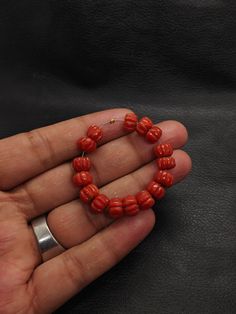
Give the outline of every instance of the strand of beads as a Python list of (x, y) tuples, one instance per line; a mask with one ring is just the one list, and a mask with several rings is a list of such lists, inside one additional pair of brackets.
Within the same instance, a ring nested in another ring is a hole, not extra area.
[[(119, 218), (125, 215), (130, 216), (136, 215), (141, 210), (146, 210), (150, 208), (155, 204), (155, 200), (159, 200), (165, 196), (165, 189), (172, 186), (174, 180), (173, 175), (166, 170), (173, 169), (176, 165), (175, 159), (172, 157), (173, 151), (171, 144), (167, 143), (154, 146), (153, 150), (156, 157), (157, 157), (156, 161), (158, 169), (153, 178), (146, 188), (135, 195), (131, 195), (121, 198), (118, 197), (110, 199), (105, 195), (100, 193), (98, 187), (93, 183), (93, 179), (90, 172), (92, 165), (90, 159), (85, 154), (90, 153), (96, 150), (98, 142), (103, 138), (103, 131), (101, 127), (93, 124), (87, 129), (87, 135), (79, 139), (77, 142), (78, 149), (82, 152), (82, 156), (75, 158), (72, 163), (75, 173), (73, 177), (73, 183), (80, 188), (80, 193), (79, 191), (81, 201), (90, 205), (91, 212), (95, 214), (107, 214), (113, 218)], [(136, 131), (138, 135), (144, 137), (148, 142), (153, 144), (159, 141), (162, 135), (162, 130), (157, 126), (153, 125), (153, 122), (148, 117), (144, 117), (139, 120), (136, 114), (132, 113), (129, 113), (125, 115), (123, 122), (123, 127), (125, 131), (132, 132)], [(115, 123), (117, 119), (112, 119), (104, 124)]]

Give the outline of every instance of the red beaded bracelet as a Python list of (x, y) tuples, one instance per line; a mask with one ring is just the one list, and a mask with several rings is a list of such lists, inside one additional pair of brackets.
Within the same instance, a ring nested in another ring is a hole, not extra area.
[[(90, 159), (84, 154), (93, 152), (97, 148), (97, 144), (103, 137), (103, 131), (101, 127), (96, 125), (91, 125), (87, 131), (87, 136), (80, 138), (77, 143), (78, 148), (82, 153), (81, 157), (76, 157), (72, 163), (75, 173), (73, 177), (73, 183), (80, 188), (80, 198), (82, 202), (90, 204), (91, 212), (95, 214), (107, 214), (112, 218), (119, 218), (125, 215), (132, 216), (137, 214), (141, 210), (145, 210), (150, 208), (155, 204), (155, 199), (158, 200), (164, 197), (165, 193), (165, 189), (173, 185), (173, 175), (169, 172), (165, 171), (176, 166), (175, 158), (171, 157), (173, 153), (172, 145), (168, 143), (156, 145), (153, 150), (157, 160), (158, 171), (146, 188), (135, 195), (131, 195), (121, 198), (114, 198), (110, 199), (105, 195), (99, 193), (99, 189), (93, 182), (93, 178), (89, 171), (92, 165)], [(123, 129), (129, 132), (135, 131), (141, 136), (145, 137), (146, 140), (151, 143), (156, 143), (160, 138), (162, 134), (162, 130), (157, 126), (153, 125), (153, 123), (148, 117), (144, 117), (139, 120), (136, 114), (132, 113), (125, 114), (124, 120), (116, 119), (112, 119), (104, 124), (110, 123), (111, 124), (117, 121), (123, 121)]]

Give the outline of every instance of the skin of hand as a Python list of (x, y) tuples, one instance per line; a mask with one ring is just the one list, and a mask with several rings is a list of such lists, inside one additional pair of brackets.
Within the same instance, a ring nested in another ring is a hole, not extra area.
[[(0, 313), (51, 313), (86, 286), (121, 260), (149, 234), (155, 223), (155, 216), (152, 209), (140, 212), (136, 217), (125, 217), (115, 221), (103, 215), (92, 215), (87, 206), (81, 203), (78, 197), (78, 189), (73, 184), (71, 179), (74, 172), (70, 161), (79, 154), (76, 145), (77, 139), (85, 135), (89, 124), (101, 125), (113, 118), (122, 119), (131, 110), (118, 108), (94, 113), (72, 119), (0, 140)], [(156, 168), (151, 145), (135, 133), (127, 134), (122, 128), (122, 123), (117, 122), (104, 128), (104, 137), (100, 147), (89, 155), (93, 165), (91, 170), (94, 180), (102, 192), (111, 197), (127, 195), (127, 190), (132, 194), (142, 189), (151, 179)], [(187, 141), (188, 135), (185, 127), (177, 121), (164, 121), (157, 125), (164, 131), (160, 141), (170, 143), (175, 147), (174, 155), (177, 166), (172, 171), (176, 183), (182, 180), (191, 170), (191, 158), (180, 149)], [(30, 221), (43, 214), (48, 214), (47, 222), (55, 238), (68, 250), (43, 264)]]

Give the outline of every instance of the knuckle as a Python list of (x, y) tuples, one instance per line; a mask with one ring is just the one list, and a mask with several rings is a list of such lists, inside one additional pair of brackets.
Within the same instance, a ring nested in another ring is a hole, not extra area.
[(96, 183), (98, 186), (102, 184), (102, 180), (99, 169), (98, 168), (96, 162), (93, 162), (93, 168), (94, 176), (96, 180)]
[(12, 197), (10, 192), (4, 192), (0, 191), (0, 222), (2, 218), (3, 219), (5, 219), (7, 217), (15, 217), (15, 216), (18, 212), (18, 207), (16, 203), (14, 201)]
[(88, 274), (88, 270), (86, 266), (83, 262), (81, 258), (76, 254), (75, 254), (73, 249), (70, 249), (70, 250), (63, 254), (62, 253), (63, 259), (64, 272), (66, 279), (65, 277), (66, 282), (69, 278), (69, 280), (73, 285), (77, 291), (88, 284), (89, 282)]
[(141, 165), (146, 163), (147, 162), (146, 151), (144, 150), (140, 150), (140, 147), (137, 141), (136, 134), (128, 134), (130, 135), (126, 136), (126, 139), (130, 149), (130, 151), (132, 151), (133, 155), (134, 153), (138, 161), (138, 165), (139, 164)]
[[(111, 265), (115, 265), (121, 258), (121, 256), (114, 245), (113, 240), (102, 234), (97, 238), (97, 240), (98, 242), (96, 246), (99, 247), (99, 251), (99, 255), (102, 255), (103, 256), (103, 260), (100, 259), (100, 263), (102, 263), (104, 268), (105, 267), (107, 268), (111, 266)], [(102, 251), (102, 254), (100, 254), (101, 253)]]
[(85, 212), (86, 218), (88, 222), (88, 223), (94, 231), (94, 233), (98, 232), (100, 228), (99, 227), (96, 220), (91, 216), (90, 211), (86, 210), (83, 212)]
[(25, 184), (16, 188), (8, 193), (9, 196), (8, 196), (12, 203), (14, 203), (14, 204), (22, 214), (25, 214), (27, 219), (28, 219), (28, 215), (30, 218), (30, 214), (32, 214), (36, 207), (34, 198), (27, 186), (27, 183), (25, 183)]
[(47, 136), (47, 135), (42, 133), (39, 129), (34, 129), (36, 130), (29, 131), (25, 133), (24, 133), (30, 145), (30, 149), (35, 155), (38, 160), (43, 167), (47, 167), (54, 163), (56, 155), (51, 142)]
[(138, 172), (134, 172), (130, 174), (133, 182), (134, 187), (135, 186), (137, 186), (137, 190), (139, 187), (139, 189), (143, 189), (146, 183), (147, 185), (147, 182), (145, 180), (144, 176), (140, 175)]
[(36, 284), (33, 283), (35, 282), (31, 279), (28, 283), (27, 288), (27, 293), (29, 296), (29, 301), (30, 299), (28, 306), (28, 312), (24, 312), (26, 313), (33, 314), (40, 314), (45, 313), (45, 311), (42, 307), (42, 303), (40, 300), (39, 296), (39, 292)]

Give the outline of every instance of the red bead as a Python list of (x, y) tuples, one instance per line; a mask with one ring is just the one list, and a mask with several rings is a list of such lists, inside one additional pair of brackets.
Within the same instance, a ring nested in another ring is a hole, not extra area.
[(103, 194), (98, 194), (93, 200), (91, 204), (91, 211), (96, 214), (98, 214), (103, 213), (105, 208), (107, 207), (109, 202), (109, 198)]
[(102, 129), (96, 125), (94, 124), (89, 127), (87, 132), (87, 136), (94, 140), (96, 142), (97, 142), (102, 139), (103, 135)]
[(80, 150), (89, 153), (87, 152), (91, 152), (95, 150), (96, 148), (96, 142), (92, 139), (88, 137), (84, 137), (78, 140), (78, 146)]
[(157, 157), (167, 157), (172, 155), (173, 154), (173, 150), (172, 145), (167, 143), (168, 144), (160, 144), (154, 147), (154, 152)]
[(142, 190), (144, 191), (141, 191), (136, 194), (136, 198), (139, 206), (141, 210), (145, 210), (151, 208), (155, 203), (155, 202), (151, 195), (147, 190)]
[(91, 167), (91, 162), (89, 158), (87, 157), (78, 157), (73, 160), (73, 166), (74, 170), (78, 172), (83, 171), (89, 171)]
[(97, 186), (94, 185), (94, 184), (90, 184), (86, 186), (80, 190), (80, 198), (83, 202), (87, 203), (89, 202), (95, 197), (99, 194), (99, 190), (98, 190)]
[(85, 186), (92, 183), (93, 179), (90, 173), (86, 171), (82, 171), (77, 173), (73, 176), (73, 181), (76, 186)]
[(170, 169), (175, 167), (176, 165), (175, 159), (172, 157), (165, 157), (157, 159), (157, 165), (160, 170)]
[(161, 184), (166, 187), (169, 187), (173, 185), (173, 179), (174, 179), (172, 174), (168, 172), (164, 171), (160, 170), (162, 171), (158, 171), (155, 176), (154, 179), (157, 183)]
[(108, 213), (110, 217), (114, 218), (118, 218), (123, 216), (124, 214), (122, 202), (122, 199), (118, 198), (114, 198), (110, 200), (108, 207)]
[(154, 181), (152, 181), (152, 183), (151, 181), (147, 187), (148, 192), (149, 191), (151, 195), (157, 199), (160, 199), (164, 197), (165, 193), (165, 189), (158, 183)]
[(156, 126), (154, 126), (150, 129), (149, 130), (146, 135), (146, 139), (150, 142), (153, 143), (157, 142), (160, 138), (162, 134), (162, 130), (158, 127)]
[(153, 125), (152, 121), (147, 117), (143, 117), (138, 123), (136, 127), (136, 130), (139, 135), (145, 136), (149, 129), (151, 129)]
[(138, 116), (137, 118), (136, 114), (132, 113), (128, 113), (128, 115), (127, 113), (124, 120), (124, 124), (123, 126), (126, 131), (133, 131), (137, 128), (136, 127), (138, 120)]
[(123, 203), (124, 213), (129, 216), (133, 216), (137, 214), (139, 212), (139, 208), (136, 197), (131, 195), (129, 195), (124, 198), (123, 199)]

